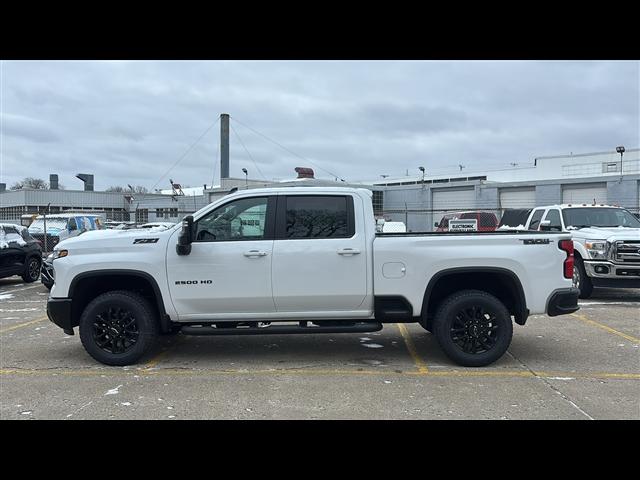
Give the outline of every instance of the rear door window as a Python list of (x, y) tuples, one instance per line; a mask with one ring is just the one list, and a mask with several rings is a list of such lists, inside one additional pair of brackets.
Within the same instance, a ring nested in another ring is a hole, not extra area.
[[(279, 206), (279, 238), (288, 239), (349, 238), (355, 234), (355, 228), (353, 204), (353, 198), (349, 196), (295, 195), (297, 196), (286, 196)], [(283, 213), (280, 207), (284, 203)]]
[(544, 211), (543, 209), (538, 209), (540, 210), (535, 210), (531, 219), (531, 221), (529, 225), (529, 230), (538, 230)]

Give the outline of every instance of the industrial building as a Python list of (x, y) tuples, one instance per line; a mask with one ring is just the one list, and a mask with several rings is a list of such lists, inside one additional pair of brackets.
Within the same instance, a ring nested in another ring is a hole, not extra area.
[(384, 217), (389, 220), (405, 222), (409, 231), (432, 231), (435, 222), (439, 222), (445, 213), (469, 210), (482, 210), (494, 212), (498, 218), (506, 208), (530, 208), (540, 205), (567, 203), (603, 203), (622, 206), (635, 213), (640, 212), (640, 148), (625, 150), (624, 159), (616, 151), (536, 158), (531, 165), (515, 165), (511, 168), (486, 169), (482, 172), (469, 171), (462, 175), (419, 175), (391, 178), (373, 182), (376, 187), (384, 186), (383, 211)]

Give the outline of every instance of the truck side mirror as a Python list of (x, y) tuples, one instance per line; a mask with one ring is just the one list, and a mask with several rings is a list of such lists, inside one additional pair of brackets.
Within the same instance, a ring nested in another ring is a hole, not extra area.
[(182, 224), (182, 229), (177, 241), (176, 250), (177, 255), (186, 255), (190, 254), (191, 250), (191, 244), (193, 240), (193, 224), (194, 220), (192, 215), (184, 217)]

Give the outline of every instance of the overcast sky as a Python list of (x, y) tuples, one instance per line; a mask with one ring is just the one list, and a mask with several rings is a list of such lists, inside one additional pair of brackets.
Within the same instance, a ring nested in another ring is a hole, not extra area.
[(233, 119), (248, 125), (326, 170), (316, 169), (316, 177), (329, 178), (327, 171), (351, 181), (379, 179), (381, 174), (400, 176), (408, 169), (414, 175), (421, 164), (430, 172), (455, 171), (460, 163), (473, 170), (533, 162), (533, 157), (613, 150), (618, 144), (631, 148), (640, 146), (640, 62), (438, 61), (358, 61), (234, 62), (224, 61), (30, 62), (3, 61), (1, 65), (1, 179), (8, 187), (27, 175), (48, 179), (49, 173), (57, 173), (67, 189), (83, 189), (75, 173), (94, 173), (96, 190), (127, 184), (167, 188), (169, 179), (192, 187), (219, 180), (219, 122), (171, 172), (162, 176), (224, 111), (232, 116), (231, 124), (248, 149), (253, 162), (231, 130), (230, 176), (243, 177), (241, 168), (248, 168), (250, 178), (284, 179), (295, 176), (294, 166), (313, 166), (263, 139)]

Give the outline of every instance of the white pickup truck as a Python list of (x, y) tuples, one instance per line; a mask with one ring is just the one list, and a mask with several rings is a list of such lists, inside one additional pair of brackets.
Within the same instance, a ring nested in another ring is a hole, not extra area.
[(580, 291), (580, 298), (587, 298), (591, 296), (594, 287), (640, 288), (640, 221), (627, 210), (616, 206), (590, 204), (565, 204), (538, 207), (532, 210), (524, 227), (530, 231), (565, 232), (571, 234), (575, 247), (574, 284)]
[(54, 255), (55, 282), (46, 306), (49, 318), (71, 336), (78, 325), (82, 344), (91, 356), (107, 365), (126, 365), (138, 361), (159, 333), (218, 335), (363, 332), (380, 331), (383, 323), (416, 322), (435, 334), (441, 347), (452, 360), (464, 366), (486, 366), (502, 356), (512, 340), (512, 320), (523, 326), (530, 314), (560, 315), (577, 311), (578, 290), (572, 286), (573, 245), (569, 234), (540, 232), (440, 233), (376, 233), (371, 194), (367, 189), (304, 187), (243, 190), (226, 196), (184, 219), (182, 224), (164, 231), (116, 230), (90, 232), (57, 244)]

